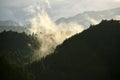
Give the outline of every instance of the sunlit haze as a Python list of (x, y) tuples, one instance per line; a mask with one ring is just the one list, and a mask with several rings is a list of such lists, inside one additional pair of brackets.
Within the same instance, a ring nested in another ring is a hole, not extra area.
[(27, 15), (26, 11), (24, 9), (28, 6), (32, 5), (36, 2), (40, 1), (40, 6), (46, 8), (47, 13), (48, 13), (50, 17), (51, 15), (51, 18), (55, 20), (61, 17), (69, 17), (85, 11), (96, 11), (108, 9), (119, 7), (120, 7), (120, 0), (0, 0), (0, 20), (19, 20), (17, 21), (25, 20), (31, 16)]

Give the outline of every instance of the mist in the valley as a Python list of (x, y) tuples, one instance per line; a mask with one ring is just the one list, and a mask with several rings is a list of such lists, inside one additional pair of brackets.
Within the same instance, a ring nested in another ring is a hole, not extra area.
[(42, 57), (44, 57), (49, 54), (53, 52), (57, 45), (61, 44), (64, 40), (74, 35), (83, 31), (84, 27), (82, 25), (75, 23), (62, 23), (58, 25), (57, 26), (54, 22), (49, 16), (45, 10), (47, 9), (45, 8), (51, 8), (50, 4), (48, 0), (47, 0), (44, 2), (48, 5), (46, 6), (41, 6), (39, 2), (36, 3), (30, 6), (29, 6), (26, 8), (25, 9), (29, 16), (30, 14), (31, 18), (29, 18), (29, 23), (30, 21), (31, 27), (29, 29), (30, 33), (33, 34), (37, 34), (34, 36), (36, 36), (40, 43), (40, 47), (39, 50), (35, 51), (35, 55), (34, 53), (33, 58), (34, 60), (39, 59)]

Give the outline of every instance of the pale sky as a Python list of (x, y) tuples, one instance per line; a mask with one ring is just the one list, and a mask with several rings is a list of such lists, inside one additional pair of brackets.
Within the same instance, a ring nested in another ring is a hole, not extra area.
[(27, 13), (23, 10), (27, 7), (31, 5), (37, 1), (40, 1), (41, 4), (39, 5), (46, 6), (48, 3), (48, 8), (46, 8), (46, 10), (51, 17), (51, 18), (55, 20), (61, 17), (67, 17), (75, 15), (79, 13), (81, 13), (85, 11), (96, 11), (108, 9), (120, 7), (120, 0), (0, 0), (0, 20), (16, 20), (18, 19), (23, 20), (28, 17), (26, 14)]

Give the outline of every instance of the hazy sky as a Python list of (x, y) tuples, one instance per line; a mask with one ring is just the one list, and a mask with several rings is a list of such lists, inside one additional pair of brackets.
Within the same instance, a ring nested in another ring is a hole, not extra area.
[(50, 4), (49, 5), (48, 7), (50, 8), (46, 8), (46, 9), (48, 13), (51, 17), (52, 19), (56, 19), (60, 17), (67, 17), (72, 16), (78, 13), (80, 13), (86, 11), (101, 10), (103, 10), (113, 8), (120, 7), (120, 0), (0, 0), (0, 20), (7, 20), (12, 19), (16, 20), (19, 19), (23, 20), (27, 17), (26, 14), (25, 10), (24, 9), (29, 6), (31, 5), (37, 1), (42, 1), (39, 3), (41, 3), (40, 5), (44, 6), (48, 5), (46, 3)]

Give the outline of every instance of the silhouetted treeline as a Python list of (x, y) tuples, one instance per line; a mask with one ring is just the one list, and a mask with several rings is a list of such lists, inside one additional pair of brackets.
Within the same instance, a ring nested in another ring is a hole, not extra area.
[(53, 54), (48, 55), (47, 57), (42, 59), (41, 61), (37, 61), (32, 64), (29, 67), (31, 71), (35, 76), (36, 74), (36, 80), (78, 80), (120, 80), (120, 21), (110, 20), (111, 21), (103, 20), (100, 24), (96, 25), (91, 25), (89, 29), (86, 30), (81, 33), (74, 36), (69, 39), (65, 40), (64, 43), (58, 46)]
[(27, 68), (25, 66), (27, 65), (23, 65), (27, 63), (28, 64), (31, 60), (32, 55), (34, 55), (34, 51), (38, 49), (39, 49), (40, 45), (39, 41), (37, 39), (34, 35), (33, 33), (33, 35), (29, 35), (25, 33), (26, 32), (21, 33), (10, 31), (4, 31), (0, 33), (0, 80), (34, 80), (34, 78), (35, 78), (33, 74), (29, 72)]
[(14, 61), (21, 64), (22, 62), (22, 64), (28, 62), (31, 56), (33, 55), (35, 49), (36, 51), (37, 47), (38, 49), (40, 45), (38, 41), (37, 42), (37, 38), (33, 35), (27, 35), (24, 31), (23, 33), (19, 33), (11, 31), (5, 31), (1, 33), (0, 34), (0, 55), (4, 55), (5, 57), (9, 58)]

